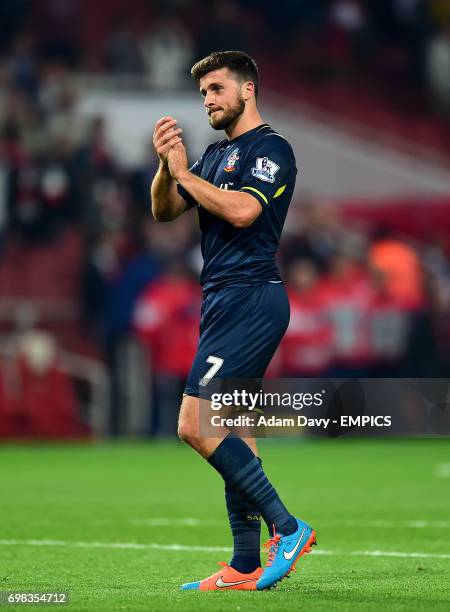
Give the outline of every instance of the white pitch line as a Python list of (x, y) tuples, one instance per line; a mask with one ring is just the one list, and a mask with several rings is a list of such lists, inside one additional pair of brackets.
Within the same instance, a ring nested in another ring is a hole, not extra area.
[(383, 557), (413, 558), (427, 558), (446, 559), (450, 559), (450, 554), (442, 553), (427, 553), (409, 552), (391, 551), (378, 551), (358, 551), (347, 553), (353, 556)]
[(432, 528), (450, 528), (450, 521), (430, 521), (418, 519), (419, 520), (399, 521), (393, 521), (379, 520), (369, 521), (347, 520), (328, 522), (330, 521), (318, 522), (318, 527), (335, 527), (344, 525), (359, 528), (359, 527), (378, 528), (386, 528), (386, 527), (415, 529)]
[[(349, 520), (335, 521), (318, 521), (318, 527), (324, 527), (349, 526), (359, 528), (385, 528), (389, 527), (398, 528), (418, 529), (433, 528), (439, 529), (442, 528), (450, 528), (450, 521), (430, 521), (418, 519), (417, 520), (399, 521), (376, 520), (370, 521)], [(135, 526), (151, 527), (156, 526), (168, 527), (173, 526), (200, 527), (210, 525), (216, 525), (223, 524), (223, 521), (218, 521), (213, 519), (185, 518), (172, 519), (167, 517), (154, 518), (133, 519), (129, 522)]]
[[(0, 539), (0, 546), (45, 546), (81, 548), (129, 549), (132, 550), (155, 550), (172, 551), (195, 552), (232, 552), (232, 547), (204, 546), (190, 546), (178, 544), (139, 543), (131, 542), (72, 542), (60, 540), (39, 540), (31, 539), (27, 540), (5, 539)], [(379, 557), (416, 558), (443, 559), (450, 559), (450, 553), (434, 553), (391, 551), (382, 551), (378, 550), (370, 551), (335, 551), (319, 549), (314, 551), (315, 555)]]
[(174, 519), (162, 517), (163, 518), (154, 518), (132, 519), (131, 524), (138, 526), (182, 526), (193, 527), (211, 525), (216, 525), (220, 524), (220, 521), (209, 519), (190, 518), (190, 517)]
[(116, 542), (71, 542), (59, 540), (24, 540), (2, 539), (0, 545), (11, 546), (21, 545), (32, 546), (46, 546), (84, 548), (128, 549), (133, 550), (160, 550), (173, 551), (196, 552), (228, 552), (232, 551), (232, 547), (202, 546), (190, 546), (178, 544), (168, 544), (166, 545), (154, 543)]
[(446, 521), (433, 521), (417, 520), (415, 521), (407, 521), (405, 524), (406, 527), (415, 528), (450, 528), (450, 523)]

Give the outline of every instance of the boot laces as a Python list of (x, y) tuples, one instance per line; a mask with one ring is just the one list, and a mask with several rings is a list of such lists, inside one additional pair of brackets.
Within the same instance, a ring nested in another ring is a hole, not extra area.
[(276, 533), (275, 529), (275, 525), (273, 525), (273, 537), (263, 544), (263, 546), (267, 551), (268, 556), (267, 558), (266, 567), (271, 566), (275, 558), (278, 548), (278, 544), (281, 539), (280, 535)]

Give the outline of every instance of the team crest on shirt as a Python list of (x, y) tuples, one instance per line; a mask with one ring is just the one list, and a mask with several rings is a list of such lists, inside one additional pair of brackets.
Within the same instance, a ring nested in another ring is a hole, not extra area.
[(235, 164), (239, 159), (239, 150), (240, 149), (236, 148), (230, 154), (227, 159), (227, 162), (225, 168), (224, 166), (224, 171), (227, 172), (233, 172), (236, 168)]
[(266, 157), (256, 158), (256, 166), (252, 170), (252, 175), (261, 180), (271, 183), (275, 183), (275, 176), (279, 169), (280, 168), (277, 164)]

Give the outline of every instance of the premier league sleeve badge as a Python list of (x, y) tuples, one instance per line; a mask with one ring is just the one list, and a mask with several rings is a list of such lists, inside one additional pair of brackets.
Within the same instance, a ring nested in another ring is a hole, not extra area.
[(252, 175), (257, 178), (264, 181), (271, 183), (275, 183), (275, 176), (280, 168), (277, 164), (266, 157), (258, 157), (256, 160), (256, 164), (254, 168), (252, 168)]

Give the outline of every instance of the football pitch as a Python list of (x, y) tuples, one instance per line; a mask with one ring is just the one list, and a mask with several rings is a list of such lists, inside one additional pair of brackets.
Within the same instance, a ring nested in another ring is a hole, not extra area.
[[(450, 442), (442, 440), (369, 440), (265, 441), (260, 445), (264, 468), (289, 508), (314, 526), (317, 532), (318, 546), (298, 562), (297, 573), (270, 592), (180, 592), (180, 583), (200, 579), (218, 570), (217, 561), (229, 561), (231, 542), (224, 503), (222, 479), (207, 464), (180, 442), (52, 445), (9, 445), (0, 447), (0, 590), (22, 592), (69, 592), (71, 601), (63, 608), (76, 611), (119, 610), (251, 611), (318, 610), (450, 610)], [(26, 605), (29, 610), (48, 606)], [(10, 609), (26, 608), (19, 605), (10, 605)], [(268, 533), (263, 525), (263, 542)]]

